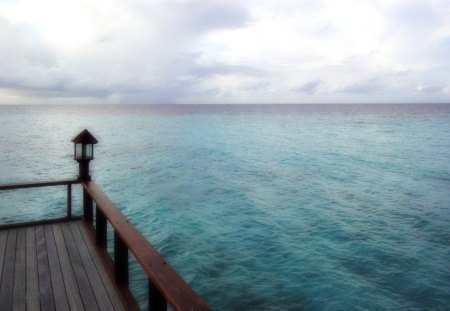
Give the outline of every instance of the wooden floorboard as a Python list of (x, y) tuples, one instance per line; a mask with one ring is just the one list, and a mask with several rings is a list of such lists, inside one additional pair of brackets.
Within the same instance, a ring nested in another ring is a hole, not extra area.
[(47, 253), (46, 244), (43, 226), (38, 226), (35, 233), (36, 241), (36, 249), (38, 269), (38, 274), (40, 294), (40, 304), (42, 310), (55, 310), (55, 306), (54, 302), (52, 285), (51, 283), (49, 263)]
[(53, 291), (55, 306), (57, 306), (57, 309), (63, 311), (70, 311), (61, 270), (59, 258), (57, 251), (55, 240), (52, 228), (51, 226), (44, 226), (44, 233), (46, 241), (48, 259), (49, 263), (50, 274)]
[(14, 274), (13, 286), (13, 290), (12, 311), (26, 311), (26, 302), (23, 298), (26, 292), (26, 228), (19, 228), (18, 231), (16, 250)]
[(35, 227), (27, 227), (26, 230), (26, 300), (25, 298), (27, 311), (36, 311), (40, 310), (39, 285), (38, 279), (37, 260), (36, 252), (35, 231)]
[(71, 310), (82, 310), (84, 309), (81, 297), (72, 267), (69, 255), (66, 248), (65, 241), (63, 236), (62, 229), (60, 224), (55, 224), (51, 226), (53, 230), (58, 253), (61, 264), (62, 274), (64, 282), (69, 305)]
[(126, 310), (123, 305), (112, 282), (97, 253), (97, 251), (90, 239), (86, 230), (83, 223), (80, 221), (78, 226), (81, 233), (85, 241), (91, 256), (108, 294), (115, 311), (124, 311)]
[(100, 310), (109, 311), (114, 309), (109, 298), (106, 290), (95, 266), (92, 260), (91, 256), (83, 238), (79, 230), (77, 223), (71, 223), (70, 226), (73, 235), (83, 264), (85, 268), (87, 275)]
[(9, 229), (8, 236), (6, 244), (4, 261), (3, 265), (2, 276), (2, 281), (0, 287), (0, 310), (12, 310), (12, 298), (13, 290), (12, 281), (14, 277), (15, 259), (16, 250), (17, 234), (17, 229)]
[(61, 310), (65, 311), (76, 310), (86, 310), (90, 311), (99, 310), (125, 310), (117, 291), (98, 256), (97, 251), (81, 221), (75, 221), (16, 228), (0, 229), (0, 311), (19, 310), (29, 311), (44, 310)]
[(93, 291), (88, 279), (86, 271), (75, 243), (74, 238), (71, 231), (68, 223), (62, 223), (61, 226), (68, 251), (79, 290), (83, 292), (81, 296), (83, 303), (85, 309), (90, 310), (99, 310)]
[(5, 256), (5, 251), (8, 233), (8, 230), (4, 230), (0, 231), (0, 285), (1, 287), (2, 276), (3, 264)]

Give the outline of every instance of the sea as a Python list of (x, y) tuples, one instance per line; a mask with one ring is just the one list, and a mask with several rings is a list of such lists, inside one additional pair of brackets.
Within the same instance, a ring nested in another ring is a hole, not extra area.
[[(73, 137), (86, 127), (98, 140), (91, 166), (91, 177), (199, 295), (215, 310), (450, 310), (450, 105), (439, 104), (365, 105), (335, 105), (30, 105), (0, 106), (0, 183), (39, 181), (76, 178), (78, 167), (73, 158)], [(65, 186), (0, 191), (0, 224), (65, 216), (66, 192)], [(132, 261), (131, 286), (142, 307), (146, 308), (147, 283), (136, 263)], [(81, 189), (74, 189), (74, 211), (81, 214)]]

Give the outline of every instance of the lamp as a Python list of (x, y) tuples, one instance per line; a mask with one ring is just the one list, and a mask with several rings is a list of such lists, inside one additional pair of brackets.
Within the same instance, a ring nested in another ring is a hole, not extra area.
[(89, 163), (94, 157), (94, 144), (98, 143), (97, 139), (86, 129), (85, 129), (74, 138), (71, 140), (74, 144), (74, 158), (79, 164), (79, 173), (78, 180), (83, 181), (87, 181), (91, 180), (91, 176), (89, 174)]

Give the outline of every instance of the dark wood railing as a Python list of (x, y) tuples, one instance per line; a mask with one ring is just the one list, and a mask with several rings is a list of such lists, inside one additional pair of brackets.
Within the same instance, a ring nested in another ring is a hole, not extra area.
[[(96, 243), (98, 252), (101, 256), (105, 267), (113, 277), (125, 303), (128, 310), (139, 310), (139, 306), (129, 288), (129, 252), (133, 255), (145, 273), (148, 280), (148, 309), (158, 311), (167, 310), (167, 304), (171, 305), (174, 310), (183, 311), (211, 310), (172, 267), (144, 237), (125, 217), (93, 181), (87, 182), (81, 182), (83, 189), (83, 219), (91, 237)], [(25, 188), (55, 186), (67, 185), (67, 213), (66, 217), (33, 221), (23, 223), (0, 224), (0, 229), (30, 225), (34, 225), (81, 218), (72, 216), (72, 185), (81, 181), (75, 180), (66, 180), (0, 185), (0, 190), (9, 190)], [(114, 231), (114, 259), (110, 256), (107, 250), (107, 223), (111, 224)], [(95, 209), (95, 227), (94, 224), (94, 207)]]
[[(96, 209), (95, 232), (97, 246), (106, 254), (107, 221), (110, 223), (114, 230), (114, 276), (115, 280), (120, 286), (128, 287), (129, 278), (128, 255), (130, 253), (134, 256), (148, 277), (148, 302), (149, 310), (166, 310), (168, 302), (174, 310), (184, 310), (188, 311), (201, 310), (209, 310), (209, 308), (201, 299), (158, 252), (128, 220), (124, 216), (120, 211), (93, 181), (88, 182), (81, 182), (85, 192), (85, 213), (88, 215), (93, 215), (93, 206), (92, 201), (95, 202)], [(90, 224), (93, 228), (92, 216), (86, 218), (91, 222)]]
[(57, 186), (62, 186), (67, 185), (67, 206), (66, 216), (64, 217), (49, 219), (31, 221), (18, 223), (14, 223), (0, 224), (0, 228), (4, 229), (8, 228), (17, 227), (28, 225), (35, 225), (56, 222), (65, 220), (69, 220), (81, 217), (72, 217), (72, 185), (80, 183), (77, 179), (70, 179), (68, 180), (47, 181), (39, 182), (20, 183), (4, 184), (0, 184), (0, 190), (10, 190), (19, 189), (40, 187)]

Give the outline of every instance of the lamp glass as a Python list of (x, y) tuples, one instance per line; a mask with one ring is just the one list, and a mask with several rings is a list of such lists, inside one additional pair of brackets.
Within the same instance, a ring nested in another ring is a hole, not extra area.
[(80, 144), (75, 144), (75, 159), (82, 159), (83, 155), (82, 149), (83, 150), (82, 146), (84, 145)]
[(93, 146), (92, 144), (88, 144), (86, 145), (85, 146), (85, 158), (88, 159), (93, 159)]

